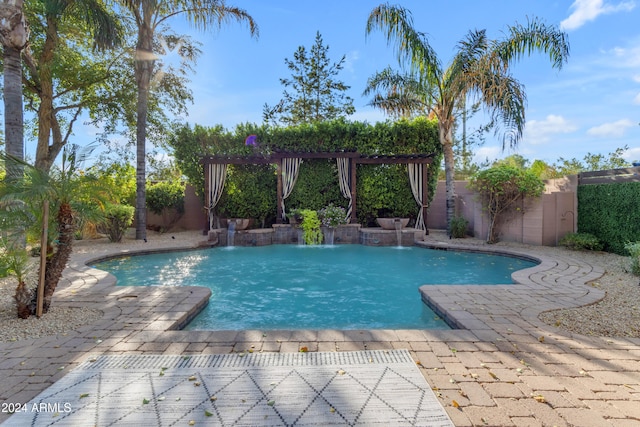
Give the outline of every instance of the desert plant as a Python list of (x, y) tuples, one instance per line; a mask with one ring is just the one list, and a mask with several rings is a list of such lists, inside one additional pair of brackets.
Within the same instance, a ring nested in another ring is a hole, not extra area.
[(319, 219), (316, 211), (308, 209), (302, 209), (300, 212), (302, 219), (301, 227), (303, 231), (303, 236), (304, 242), (308, 245), (313, 245), (322, 243), (323, 235), (320, 228), (321, 223)]
[[(50, 204), (50, 210), (48, 231), (47, 258), (45, 269), (43, 312), (48, 312), (55, 290), (69, 259), (72, 249), (76, 227), (81, 218), (91, 221), (103, 217), (101, 210), (103, 205), (105, 192), (100, 181), (83, 173), (79, 167), (94, 147), (80, 148), (74, 145), (64, 147), (61, 165), (56, 165), (47, 173), (27, 163), (12, 157), (4, 157), (4, 161), (8, 164), (16, 163), (20, 165), (24, 176), (16, 176), (9, 180), (5, 180), (0, 187), (0, 204), (6, 208), (0, 211), (0, 223), (3, 231), (12, 235), (36, 231), (41, 232), (43, 224), (43, 201), (48, 200)], [(34, 292), (29, 308), (33, 315), (36, 304)]]
[(625, 248), (629, 253), (631, 260), (630, 259), (631, 270), (632, 274), (640, 276), (640, 241), (636, 242), (632, 242), (625, 244)]
[(33, 291), (26, 285), (26, 276), (30, 266), (28, 252), (24, 248), (9, 247), (3, 240), (0, 252), (0, 276), (14, 275), (18, 282), (14, 296), (16, 304), (18, 318), (27, 319), (31, 314), (30, 304), (33, 296)]
[(466, 237), (467, 233), (468, 222), (465, 218), (460, 216), (457, 216), (452, 218), (450, 225), (450, 236), (453, 238), (462, 238)]
[(581, 232), (577, 233), (568, 233), (557, 243), (561, 246), (574, 250), (586, 250), (599, 251), (603, 249), (603, 244), (595, 235), (588, 233)]
[(133, 206), (110, 204), (105, 206), (105, 223), (104, 223), (106, 234), (111, 242), (120, 242), (126, 230), (132, 223), (135, 210)]
[(330, 204), (323, 208), (318, 211), (318, 216), (323, 226), (330, 227), (337, 227), (338, 225), (347, 224), (347, 219), (346, 210), (338, 205)]

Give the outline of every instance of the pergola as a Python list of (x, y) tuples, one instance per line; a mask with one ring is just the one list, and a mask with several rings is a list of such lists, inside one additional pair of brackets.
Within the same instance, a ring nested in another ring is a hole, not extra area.
[(205, 185), (205, 208), (208, 212), (209, 228), (212, 229), (213, 211), (223, 191), (227, 165), (260, 164), (277, 164), (277, 223), (282, 223), (286, 219), (284, 202), (293, 189), (301, 161), (305, 159), (336, 159), (338, 168), (340, 186), (342, 195), (349, 200), (347, 215), (351, 223), (356, 223), (356, 164), (407, 164), (408, 168), (410, 185), (415, 199), (420, 208), (416, 222), (416, 228), (426, 230), (426, 224), (428, 204), (428, 182), (429, 172), (426, 166), (432, 163), (434, 154), (367, 155), (352, 151), (326, 152), (300, 152), (276, 151), (267, 155), (233, 156), (218, 155), (210, 156), (204, 156), (201, 161), (204, 165)]

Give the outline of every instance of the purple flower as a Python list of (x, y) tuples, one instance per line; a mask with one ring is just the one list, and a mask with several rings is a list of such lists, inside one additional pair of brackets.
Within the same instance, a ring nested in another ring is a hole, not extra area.
[(245, 140), (245, 145), (248, 146), (254, 146), (254, 147), (258, 145), (257, 136), (258, 135), (249, 135)]

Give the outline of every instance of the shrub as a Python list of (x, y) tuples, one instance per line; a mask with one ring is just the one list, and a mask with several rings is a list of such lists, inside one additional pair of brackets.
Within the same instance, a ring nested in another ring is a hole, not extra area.
[(635, 275), (640, 276), (640, 242), (630, 242), (625, 245), (625, 249), (629, 252), (631, 260), (631, 272)]
[(179, 213), (184, 213), (184, 191), (185, 187), (183, 183), (177, 182), (173, 183), (169, 182), (159, 182), (148, 186), (146, 194), (146, 203), (148, 208), (155, 214), (162, 215), (165, 209), (174, 209)]
[(110, 204), (106, 206), (105, 213), (105, 231), (108, 237), (111, 242), (120, 242), (126, 230), (132, 223), (135, 209), (131, 206), (125, 205), (120, 205)]
[(462, 238), (466, 237), (467, 233), (468, 221), (464, 218), (460, 216), (457, 216), (451, 219), (450, 228), (451, 237), (456, 238)]
[(558, 244), (573, 250), (585, 250), (600, 251), (603, 249), (603, 245), (601, 241), (595, 236), (589, 233), (579, 232), (581, 233), (570, 233), (566, 235), (560, 240)]

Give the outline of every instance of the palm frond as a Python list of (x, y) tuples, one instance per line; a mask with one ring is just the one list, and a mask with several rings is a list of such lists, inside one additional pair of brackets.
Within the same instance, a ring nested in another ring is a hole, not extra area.
[(370, 105), (396, 117), (411, 117), (417, 115), (428, 115), (433, 99), (433, 97), (429, 87), (423, 84), (410, 74), (401, 74), (387, 67), (386, 69), (369, 78), (363, 96), (368, 96), (373, 95)]
[(408, 61), (410, 69), (418, 75), (423, 80), (436, 81), (440, 79), (441, 69), (441, 64), (435, 52), (429, 43), (426, 34), (415, 30), (413, 23), (413, 18), (410, 11), (400, 6), (392, 6), (387, 3), (378, 6), (372, 10), (367, 21), (365, 33), (369, 35), (373, 30), (378, 29), (384, 33), (389, 44), (393, 44), (396, 51), (398, 60), (401, 65), (405, 65), (405, 61)]
[(259, 29), (257, 24), (254, 19), (250, 16), (246, 10), (236, 7), (227, 5), (224, 0), (176, 0), (169, 11), (160, 11), (163, 15), (157, 20), (156, 25), (175, 15), (182, 14), (186, 14), (189, 20), (194, 27), (200, 30), (204, 30), (212, 28), (219, 28), (223, 25), (233, 21), (244, 22), (248, 25), (251, 36), (259, 37)]
[(91, 30), (95, 49), (100, 50), (108, 49), (122, 45), (125, 38), (124, 29), (120, 21), (115, 15), (112, 10), (108, 8), (102, 0), (69, 0), (60, 2), (67, 4), (67, 12), (77, 16), (87, 23), (89, 29)]
[(506, 38), (500, 41), (496, 41), (494, 49), (505, 62), (511, 62), (515, 60), (519, 60), (523, 55), (530, 55), (535, 52), (540, 52), (548, 54), (553, 68), (560, 69), (568, 60), (570, 48), (567, 34), (554, 25), (548, 25), (536, 18), (527, 19), (527, 25), (518, 24), (508, 27), (509, 32)]

